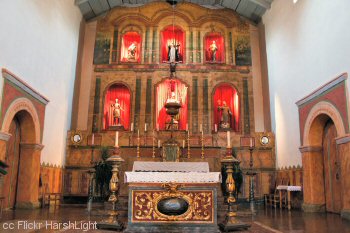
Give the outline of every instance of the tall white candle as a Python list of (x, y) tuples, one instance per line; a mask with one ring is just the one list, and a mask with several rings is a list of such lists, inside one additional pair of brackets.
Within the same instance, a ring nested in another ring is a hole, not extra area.
[(134, 125), (132, 121), (131, 126), (131, 131), (132, 133), (134, 129)]
[(185, 140), (183, 140), (182, 143), (183, 148), (185, 148)]
[(250, 138), (250, 146), (252, 149), (253, 145), (253, 138)]
[(160, 140), (158, 140), (158, 148), (160, 148)]
[(93, 132), (92, 137), (91, 144), (94, 145), (94, 134)]
[(186, 123), (186, 131), (188, 131), (188, 123)]
[(217, 124), (215, 124), (214, 127), (215, 132), (217, 132)]
[(230, 135), (230, 131), (227, 131), (227, 148), (231, 148), (231, 144)]
[(200, 124), (200, 132), (202, 132), (203, 131), (202, 124)]
[(140, 137), (140, 133), (138, 128), (138, 139)]
[(116, 131), (115, 142), (115, 147), (119, 147), (119, 131)]
[(159, 123), (157, 123), (157, 131), (159, 131)]
[(147, 123), (145, 123), (145, 126), (144, 131), (147, 132)]

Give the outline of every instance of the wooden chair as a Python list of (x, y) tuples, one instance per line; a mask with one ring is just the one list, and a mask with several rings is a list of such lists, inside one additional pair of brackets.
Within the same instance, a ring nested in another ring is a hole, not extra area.
[(282, 190), (278, 190), (277, 187), (280, 185), (289, 185), (289, 180), (284, 178), (281, 179), (277, 178), (274, 187), (275, 187), (271, 194), (265, 194), (265, 204), (266, 206), (270, 205), (276, 208), (278, 204), (281, 209), (283, 206), (287, 206), (287, 193)]
[(3, 208), (3, 204), (5, 200), (5, 197), (0, 197), (0, 217), (2, 217)]

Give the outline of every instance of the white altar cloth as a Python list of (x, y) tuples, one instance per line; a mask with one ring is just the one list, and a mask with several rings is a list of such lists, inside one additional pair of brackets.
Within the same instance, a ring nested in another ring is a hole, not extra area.
[(135, 161), (133, 165), (133, 171), (136, 172), (209, 172), (209, 164), (206, 162), (149, 162)]
[(302, 187), (300, 186), (292, 186), (282, 185), (278, 185), (277, 188), (277, 190), (281, 190), (294, 191), (302, 191)]
[(137, 183), (171, 183), (169, 182), (178, 183), (217, 183), (221, 182), (221, 172), (209, 172), (205, 173), (201, 172), (125, 172), (125, 182), (128, 183), (134, 182)]

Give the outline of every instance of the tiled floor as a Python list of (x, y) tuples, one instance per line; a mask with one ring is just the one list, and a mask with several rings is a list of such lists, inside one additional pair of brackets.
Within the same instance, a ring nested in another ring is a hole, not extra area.
[[(33, 232), (81, 232), (88, 227), (90, 232), (102, 232), (98, 230), (92, 230), (94, 221), (98, 222), (104, 218), (101, 211), (95, 210), (90, 216), (84, 207), (62, 207), (55, 210), (53, 208), (49, 209), (4, 211), (0, 223), (0, 232), (22, 232), (26, 233)], [(350, 232), (350, 221), (341, 219), (339, 215), (333, 214), (312, 214), (299, 211), (289, 211), (270, 208), (265, 209), (260, 209), (255, 216), (241, 218), (241, 220), (252, 224), (252, 229), (244, 232), (259, 233), (267, 233), (271, 232), (276, 233), (280, 232), (301, 233), (345, 233)], [(71, 224), (76, 224), (75, 227), (81, 229), (65, 229), (63, 225), (59, 226), (56, 224), (63, 223), (67, 223), (71, 220)], [(120, 219), (125, 222), (128, 220), (124, 217)], [(61, 231), (54, 230), (56, 225)], [(15, 230), (4, 229), (13, 227)], [(41, 224), (41, 230), (37, 229)], [(125, 213), (121, 215), (125, 216)], [(90, 225), (88, 224), (90, 220)]]

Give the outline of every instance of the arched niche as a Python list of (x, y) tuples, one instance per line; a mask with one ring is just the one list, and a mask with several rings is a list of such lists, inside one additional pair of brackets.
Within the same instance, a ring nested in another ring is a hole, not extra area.
[(225, 48), (224, 37), (218, 32), (210, 32), (205, 35), (204, 40), (204, 50), (205, 62), (210, 63), (224, 63), (225, 61)]
[(141, 59), (142, 43), (141, 36), (138, 32), (134, 31), (128, 31), (121, 36), (120, 61), (122, 62), (126, 62), (139, 63)]
[(161, 62), (169, 62), (169, 59), (170, 53), (169, 53), (171, 45), (175, 46), (176, 50), (176, 62), (184, 62), (185, 54), (185, 34), (184, 30), (180, 27), (175, 25), (170, 25), (166, 27), (161, 31), (161, 41), (160, 45), (161, 57)]
[[(103, 116), (103, 129), (107, 130), (109, 129), (113, 129), (113, 126), (122, 126), (125, 130), (129, 130), (130, 121), (131, 99), (131, 95), (130, 90), (125, 84), (121, 83), (115, 83), (110, 85), (105, 92)], [(120, 112), (120, 121), (116, 122), (115, 119), (115, 106), (116, 100), (117, 98), (120, 105), (119, 114)]]
[(167, 130), (168, 123), (170, 122), (171, 118), (166, 114), (166, 110), (164, 106), (168, 99), (171, 99), (172, 92), (175, 93), (175, 97), (182, 105), (179, 111), (179, 114), (174, 118), (177, 122), (177, 130), (186, 130), (186, 125), (188, 122), (188, 85), (178, 79), (170, 79), (168, 78), (163, 80), (156, 85), (155, 92), (155, 114), (156, 128), (162, 130)]
[[(239, 94), (236, 88), (232, 85), (228, 83), (219, 83), (214, 89), (212, 97), (213, 105), (213, 128), (217, 127), (218, 130), (232, 130), (236, 132), (240, 130), (240, 99)], [(223, 124), (225, 120), (225, 113), (228, 109), (230, 113), (228, 116), (227, 124)]]

